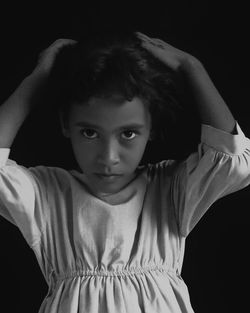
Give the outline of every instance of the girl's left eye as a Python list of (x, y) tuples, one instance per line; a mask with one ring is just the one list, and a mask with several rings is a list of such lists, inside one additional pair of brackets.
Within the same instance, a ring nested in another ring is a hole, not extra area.
[(136, 135), (135, 131), (129, 130), (128, 131), (124, 131), (122, 134), (122, 137), (127, 140), (131, 140), (135, 138), (136, 136)]
[(82, 129), (80, 132), (85, 138), (90, 139), (94, 139), (98, 136), (97, 135), (96, 131), (95, 131), (91, 129)]

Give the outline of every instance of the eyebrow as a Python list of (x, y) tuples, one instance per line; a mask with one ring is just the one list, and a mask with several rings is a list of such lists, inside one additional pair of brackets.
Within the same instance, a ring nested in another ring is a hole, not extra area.
[[(142, 124), (138, 123), (129, 123), (131, 124), (124, 125), (118, 128), (119, 130), (126, 129), (140, 129), (146, 127)], [(82, 121), (81, 122), (77, 122), (75, 125), (75, 126), (86, 127), (98, 129), (102, 129), (103, 128), (99, 126), (88, 122)]]

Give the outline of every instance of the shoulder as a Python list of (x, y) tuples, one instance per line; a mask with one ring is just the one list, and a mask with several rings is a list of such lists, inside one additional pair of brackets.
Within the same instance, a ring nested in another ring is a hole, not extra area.
[(158, 177), (170, 177), (174, 175), (177, 170), (183, 162), (178, 160), (162, 160), (162, 161), (152, 164), (151, 163), (147, 164), (148, 173), (149, 175), (152, 179)]
[(69, 171), (65, 169), (58, 167), (46, 166), (41, 165), (37, 166), (28, 168), (27, 172), (31, 175), (34, 180), (41, 184), (42, 184), (48, 188), (52, 188), (50, 187), (56, 188), (56, 187), (63, 190), (63, 189), (67, 188), (74, 183), (75, 179)]

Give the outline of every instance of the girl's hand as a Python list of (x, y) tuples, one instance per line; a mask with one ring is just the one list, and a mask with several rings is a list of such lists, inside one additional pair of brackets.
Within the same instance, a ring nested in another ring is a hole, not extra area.
[(197, 59), (191, 55), (185, 52), (174, 47), (160, 39), (156, 38), (151, 38), (142, 33), (138, 32), (136, 32), (137, 38), (141, 39), (142, 45), (145, 48), (150, 52), (157, 58), (169, 67), (175, 71), (179, 70), (188, 63), (192, 62), (196, 62), (199, 63)]
[(34, 73), (49, 75), (52, 68), (57, 55), (60, 50), (64, 47), (68, 45), (72, 45), (77, 43), (77, 41), (70, 39), (58, 39), (52, 43), (49, 47), (44, 50), (39, 54), (38, 63), (36, 67), (33, 72)]
[(142, 40), (142, 46), (144, 47), (156, 57), (172, 69), (178, 74), (181, 72), (188, 81), (187, 85), (190, 89), (194, 98), (194, 102), (200, 115), (201, 123), (209, 125), (215, 128), (217, 128), (229, 133), (233, 133), (235, 126), (235, 119), (211, 80), (208, 74), (200, 61), (191, 55), (174, 47), (159, 39), (155, 38), (151, 38), (141, 33), (136, 32), (137, 37)]

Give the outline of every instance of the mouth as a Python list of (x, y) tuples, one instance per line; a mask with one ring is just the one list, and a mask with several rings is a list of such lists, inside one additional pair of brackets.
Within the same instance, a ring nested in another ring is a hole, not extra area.
[(113, 181), (118, 179), (124, 175), (120, 174), (109, 174), (99, 173), (95, 173), (96, 176), (100, 179), (104, 181)]

